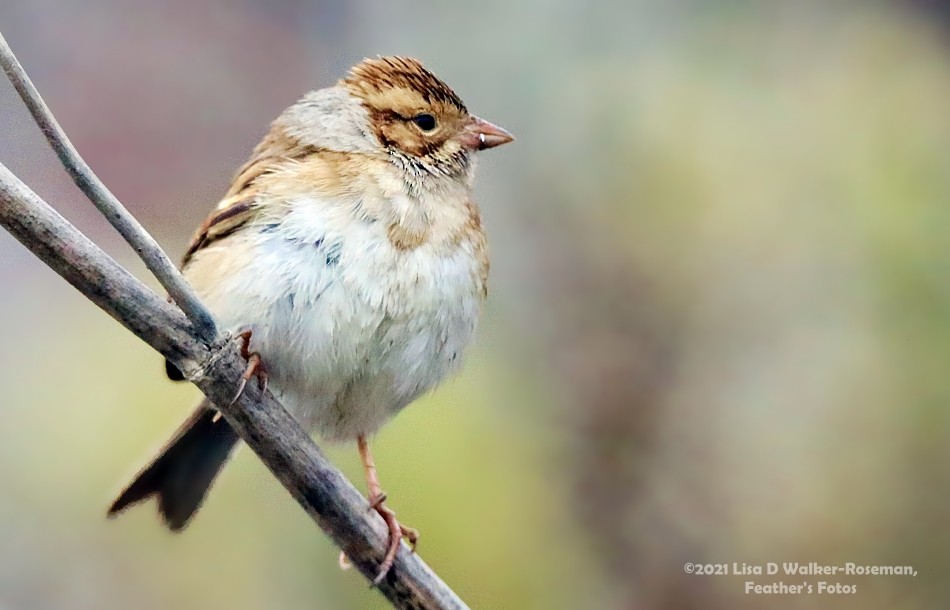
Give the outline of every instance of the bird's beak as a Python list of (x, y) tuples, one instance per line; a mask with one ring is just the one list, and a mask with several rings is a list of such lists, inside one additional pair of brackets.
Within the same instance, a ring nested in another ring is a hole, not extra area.
[(465, 128), (464, 140), (463, 144), (467, 147), (474, 150), (482, 150), (496, 147), (513, 141), (514, 137), (506, 130), (482, 119), (472, 115), (468, 124)]

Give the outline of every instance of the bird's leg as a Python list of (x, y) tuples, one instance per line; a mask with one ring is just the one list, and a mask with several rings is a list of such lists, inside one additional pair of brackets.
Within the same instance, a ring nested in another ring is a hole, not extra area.
[(402, 538), (406, 537), (414, 553), (419, 535), (417, 530), (402, 525), (397, 521), (395, 512), (385, 506), (386, 495), (382, 490), (379, 481), (376, 467), (365, 436), (361, 435), (358, 438), (358, 447), (365, 473), (369, 494), (368, 498), (371, 508), (377, 512), (383, 519), (389, 529), (389, 548), (381, 565), (379, 573), (374, 581), (374, 585), (379, 584), (391, 568), (393, 564)]
[(242, 375), (238, 390), (231, 402), (232, 405), (240, 397), (244, 390), (248, 381), (256, 375), (259, 387), (262, 392), (266, 391), (268, 377), (263, 365), (260, 354), (256, 352), (249, 351), (249, 345), (252, 334), (252, 330), (245, 330), (235, 336), (235, 339), (240, 342), (241, 347), (240, 354), (247, 362), (247, 366)]

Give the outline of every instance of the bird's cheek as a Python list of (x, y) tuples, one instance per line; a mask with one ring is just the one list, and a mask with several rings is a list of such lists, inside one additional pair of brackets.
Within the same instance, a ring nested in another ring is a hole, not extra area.
[(458, 153), (466, 148), (464, 144), (457, 139), (450, 139), (445, 141), (442, 147), (442, 153), (446, 156), (452, 156)]
[(395, 128), (387, 135), (390, 145), (408, 154), (416, 156), (423, 156), (427, 151), (426, 142), (422, 141), (416, 134), (410, 133), (404, 129)]

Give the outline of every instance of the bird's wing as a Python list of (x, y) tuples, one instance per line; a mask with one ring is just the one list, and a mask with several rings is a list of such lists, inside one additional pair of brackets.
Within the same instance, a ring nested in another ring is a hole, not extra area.
[(257, 216), (259, 209), (257, 205), (258, 179), (263, 176), (300, 159), (314, 152), (313, 147), (302, 144), (283, 130), (276, 122), (268, 134), (255, 148), (250, 159), (238, 171), (225, 197), (201, 225), (190, 241), (182, 260), (182, 268), (186, 265), (195, 253), (212, 243), (232, 233)]
[(182, 267), (186, 266), (196, 252), (217, 240), (230, 234), (249, 221), (255, 216), (254, 207), (255, 198), (251, 195), (241, 195), (224, 199), (202, 224), (192, 238), (182, 260)]

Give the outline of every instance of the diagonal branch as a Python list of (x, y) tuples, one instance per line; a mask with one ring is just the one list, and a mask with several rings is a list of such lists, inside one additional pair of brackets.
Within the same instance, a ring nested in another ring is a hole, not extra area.
[(192, 322), (200, 338), (206, 343), (212, 343), (217, 335), (214, 321), (209, 311), (199, 300), (173, 263), (153, 238), (95, 175), (73, 146), (41, 97), (4, 38), (0, 33), (0, 64), (34, 118), (44, 135), (75, 183), (121, 235), (132, 247), (175, 302)]

